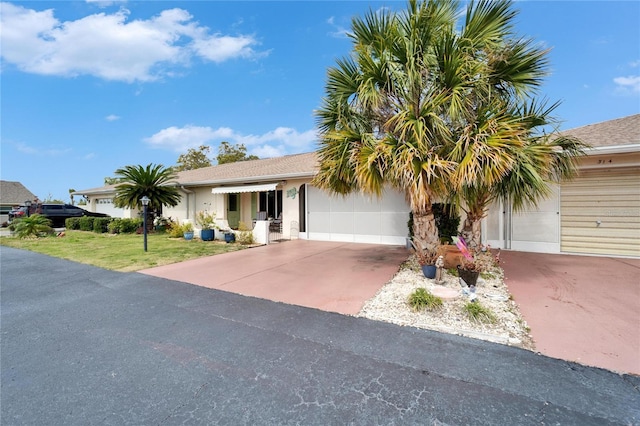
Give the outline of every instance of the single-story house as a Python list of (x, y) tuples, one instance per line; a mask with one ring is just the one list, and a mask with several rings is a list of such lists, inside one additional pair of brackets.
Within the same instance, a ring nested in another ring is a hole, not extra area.
[[(175, 207), (163, 207), (162, 215), (183, 221), (188, 220), (193, 221), (199, 211), (215, 212), (217, 217), (234, 229), (242, 222), (251, 227), (261, 211), (266, 218), (281, 222), (279, 238), (286, 239), (296, 238), (337, 241), (405, 245), (408, 233), (409, 207), (401, 193), (389, 190), (382, 199), (358, 194), (347, 196), (331, 196), (309, 184), (317, 170), (317, 158), (315, 152), (266, 159), (254, 160), (213, 166), (177, 173), (176, 185), (182, 194), (181, 202)], [(73, 195), (83, 195), (87, 200), (87, 210), (110, 214), (114, 217), (135, 217), (139, 212), (114, 208), (112, 200), (116, 190), (114, 185), (78, 191)]]
[(25, 201), (37, 202), (38, 198), (21, 183), (20, 182), (12, 181), (0, 180), (0, 223), (8, 222), (8, 214), (14, 206), (19, 206), (24, 205)]
[[(404, 245), (408, 234), (409, 207), (402, 193), (388, 189), (381, 199), (357, 193), (346, 196), (332, 196), (309, 184), (317, 169), (316, 153), (305, 153), (274, 158), (219, 165), (178, 173), (176, 184), (183, 196), (179, 206), (163, 209), (163, 216), (192, 221), (198, 211), (211, 211), (235, 229), (241, 221), (249, 225), (260, 215), (281, 221), (281, 238), (291, 238)], [(566, 131), (592, 146), (581, 161), (579, 178), (556, 187), (552, 197), (539, 203), (538, 208), (514, 213), (507, 202), (496, 203), (483, 221), (483, 242), (497, 248), (556, 253), (583, 253), (640, 256), (640, 114)], [(131, 217), (138, 213), (113, 207), (114, 185), (75, 192), (88, 198), (88, 209), (120, 217)]]

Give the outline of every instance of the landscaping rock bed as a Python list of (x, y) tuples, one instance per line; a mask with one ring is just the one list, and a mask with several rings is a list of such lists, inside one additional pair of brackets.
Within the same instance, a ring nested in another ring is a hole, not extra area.
[[(390, 282), (380, 289), (376, 295), (365, 304), (357, 316), (401, 325), (427, 329), (470, 337), (534, 350), (534, 343), (530, 336), (528, 328), (520, 313), (517, 305), (511, 298), (507, 287), (504, 282), (504, 275), (500, 266), (495, 266), (480, 276), (476, 287), (477, 303), (490, 310), (497, 320), (493, 324), (470, 319), (464, 311), (464, 307), (469, 301), (469, 297), (463, 292), (457, 275), (445, 271), (443, 284), (436, 284), (434, 279), (426, 279), (412, 256), (400, 269)], [(434, 295), (441, 297), (443, 304), (442, 308), (434, 311), (415, 311), (408, 304), (409, 295), (420, 287), (425, 288)]]

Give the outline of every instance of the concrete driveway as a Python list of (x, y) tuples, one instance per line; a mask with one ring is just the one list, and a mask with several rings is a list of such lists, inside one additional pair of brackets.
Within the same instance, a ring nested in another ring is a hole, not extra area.
[(378, 290), (394, 276), (402, 262), (408, 258), (409, 253), (404, 247), (379, 245), (299, 240), (258, 247), (139, 271), (145, 274), (227, 291), (244, 295), (350, 315), (357, 314), (366, 300), (374, 296)]
[[(550, 356), (625, 373), (640, 374), (640, 260), (585, 256), (557, 255), (503, 251), (501, 257), (507, 284), (531, 330), (538, 351)], [(285, 303), (352, 315), (357, 313), (366, 301), (391, 279), (410, 252), (401, 247), (347, 243), (296, 240), (139, 271), (145, 274)]]
[(612, 258), (596, 256), (563, 255), (502, 251), (501, 257), (506, 283), (529, 326), (538, 351), (546, 355), (621, 372), (640, 375), (640, 259)]

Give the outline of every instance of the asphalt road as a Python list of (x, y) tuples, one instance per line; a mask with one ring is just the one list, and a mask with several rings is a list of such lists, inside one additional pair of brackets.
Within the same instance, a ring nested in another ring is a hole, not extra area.
[(516, 348), (251, 298), (139, 274), (113, 272), (24, 251), (0, 247), (1, 311), (1, 425), (177, 424), (238, 424), (367, 425), (555, 424), (572, 425), (640, 424), (640, 379), (549, 358)]

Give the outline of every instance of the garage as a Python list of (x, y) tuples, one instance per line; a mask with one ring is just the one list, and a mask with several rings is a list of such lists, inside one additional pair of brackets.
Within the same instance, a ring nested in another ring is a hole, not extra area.
[(404, 245), (408, 234), (408, 224), (410, 208), (401, 193), (388, 189), (381, 198), (367, 196), (361, 193), (355, 193), (347, 196), (331, 195), (315, 187), (308, 185), (306, 191), (306, 237), (311, 240), (369, 243), (399, 245)]
[(623, 168), (621, 169), (595, 170), (585, 171), (575, 180), (562, 185), (561, 218), (561, 244), (563, 252), (631, 256), (640, 256), (640, 168)]
[(97, 198), (95, 201), (95, 212), (99, 213), (103, 213), (108, 215), (112, 217), (123, 217), (123, 209), (119, 209), (115, 207), (114, 203), (112, 198)]

